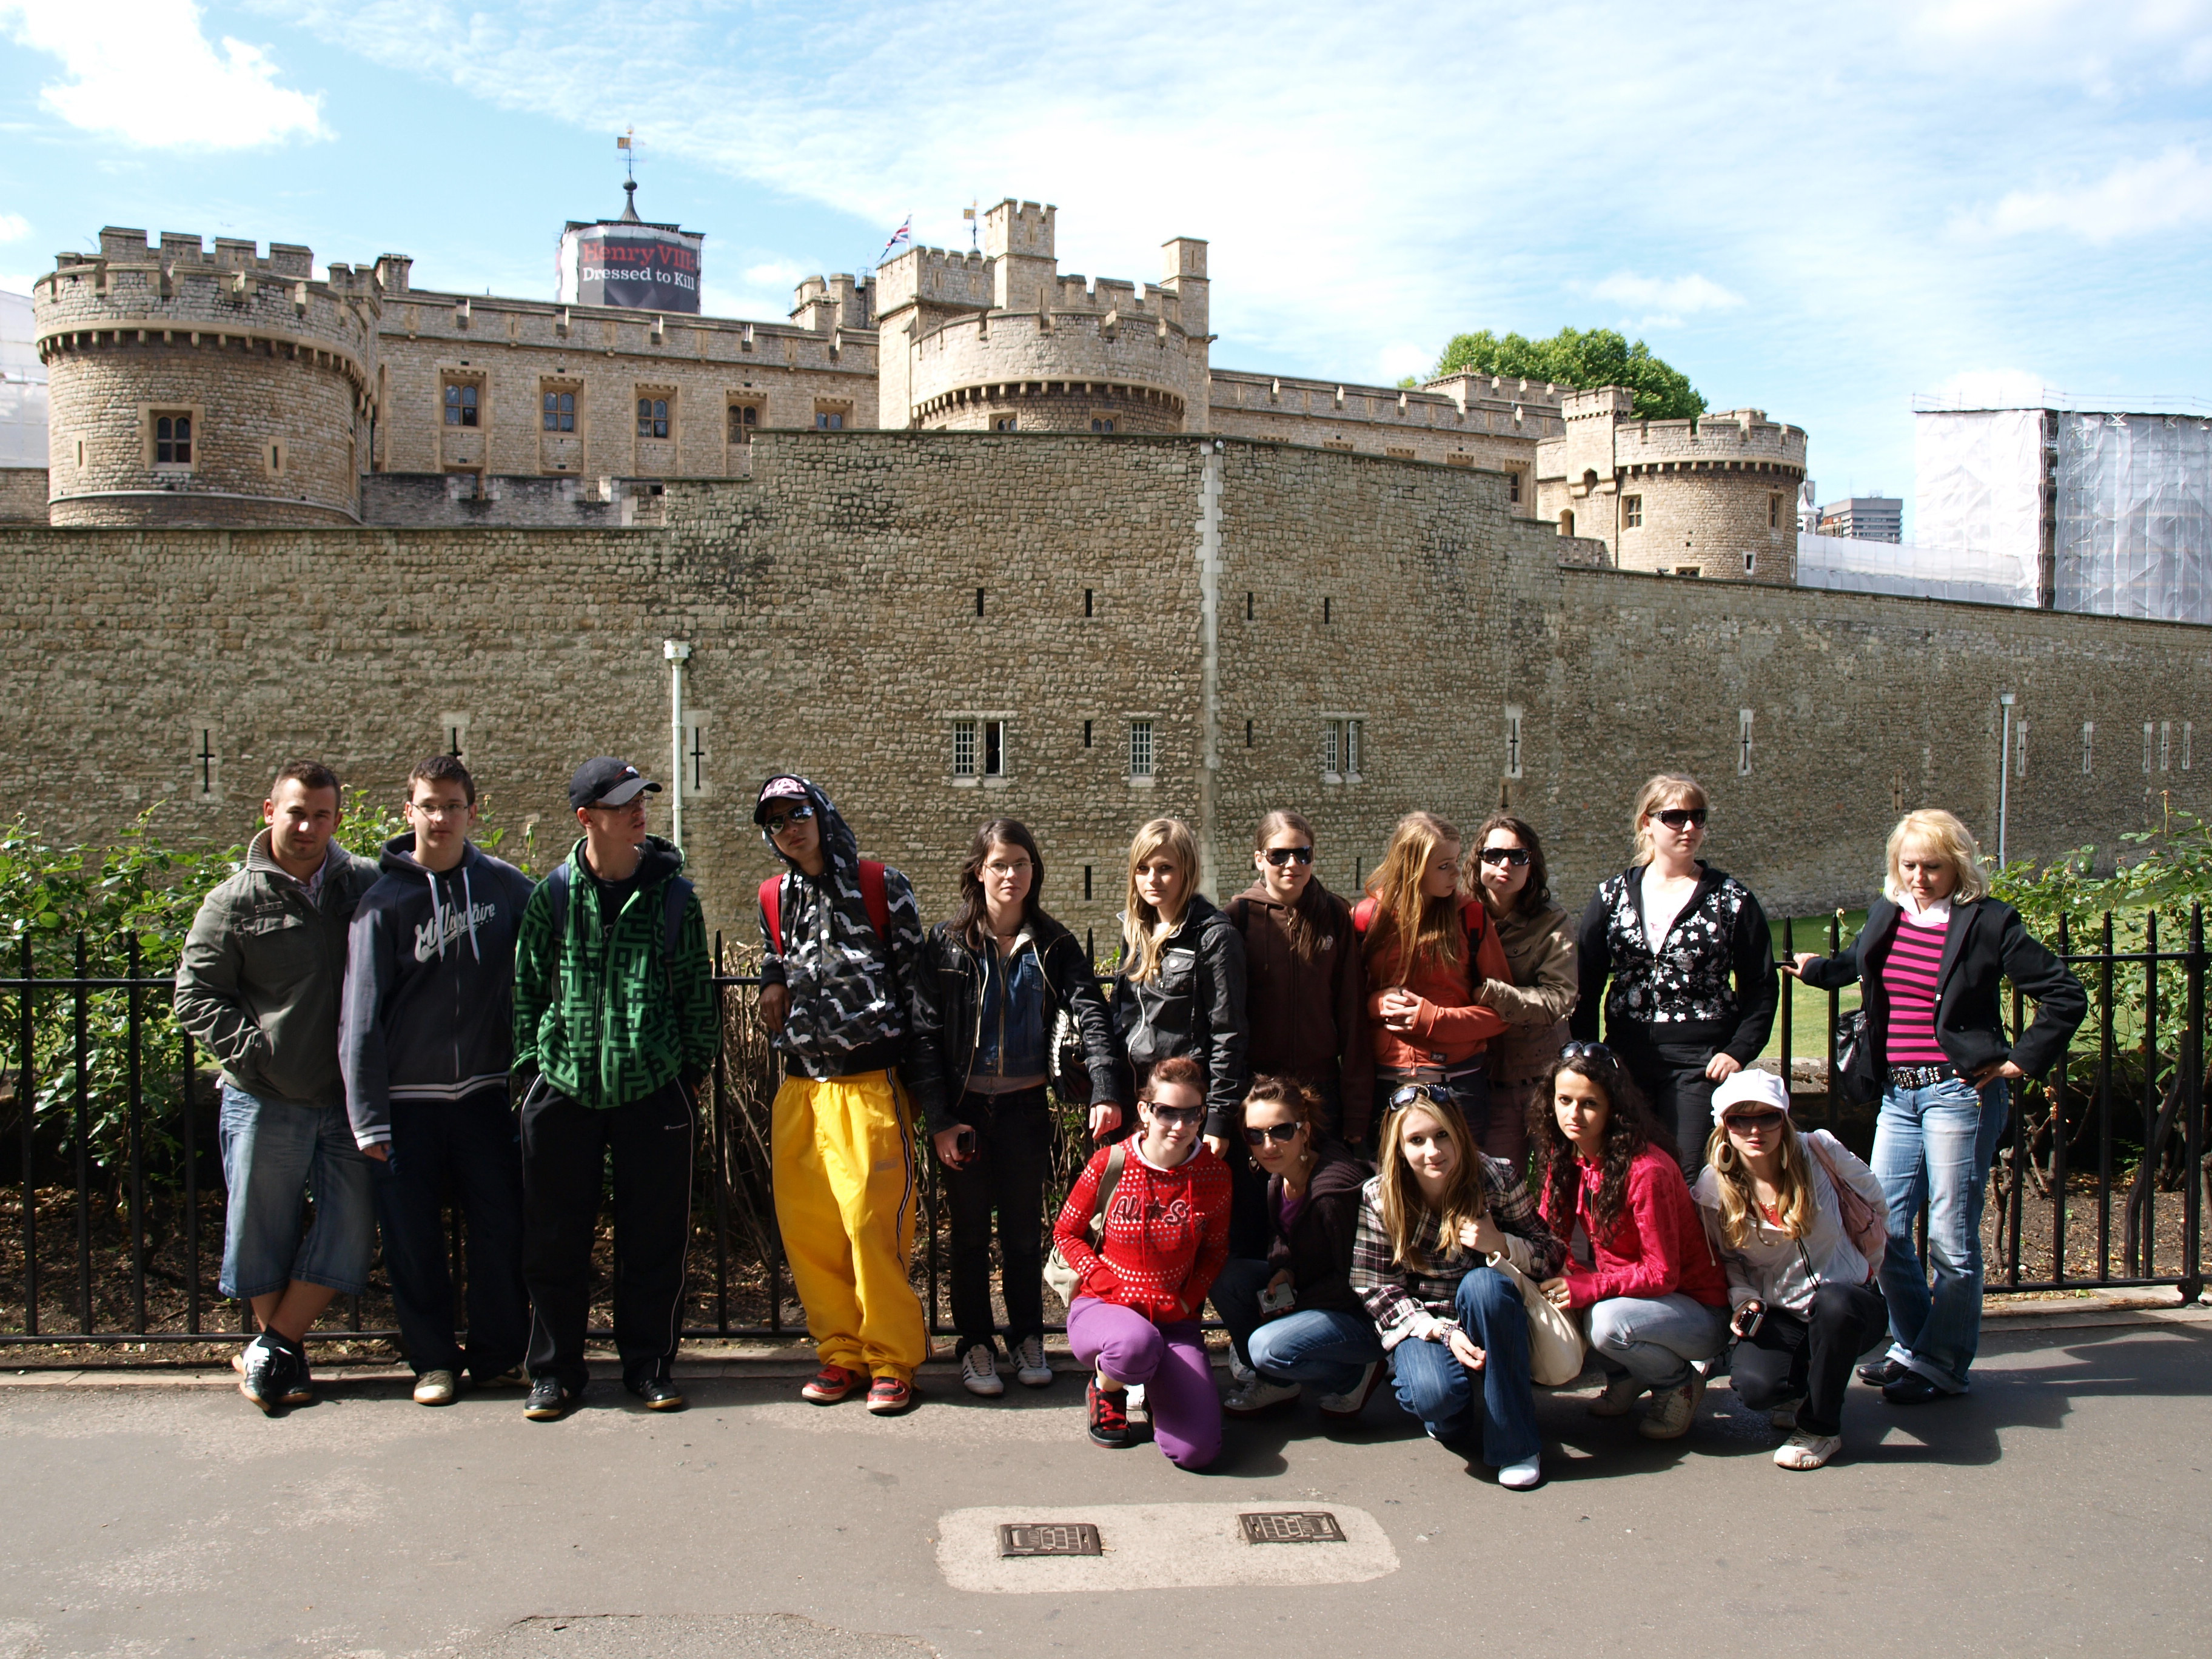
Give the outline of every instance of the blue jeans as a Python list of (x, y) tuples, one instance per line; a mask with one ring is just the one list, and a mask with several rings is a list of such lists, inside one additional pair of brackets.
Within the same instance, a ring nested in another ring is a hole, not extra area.
[(1382, 1349), (1371, 1322), (1364, 1314), (1333, 1310), (1300, 1309), (1264, 1322), (1257, 1298), (1274, 1272), (1269, 1263), (1249, 1258), (1233, 1258), (1224, 1264), (1210, 1292), (1239, 1359), (1273, 1382), (1310, 1382), (1325, 1394), (1345, 1394), (1358, 1385), (1364, 1367), (1382, 1358)]
[(1534, 1410), (1526, 1311), (1516, 1286), (1504, 1276), (1486, 1266), (1473, 1268), (1458, 1285), (1455, 1300), (1458, 1320), (1470, 1340), (1485, 1352), (1486, 1364), (1480, 1374), (1468, 1371), (1444, 1342), (1407, 1338), (1390, 1350), (1395, 1392), (1401, 1406), (1420, 1420), (1431, 1437), (1445, 1440), (1466, 1437), (1480, 1419), (1483, 1462), (1500, 1468), (1536, 1455), (1541, 1446)]
[[(370, 1161), (357, 1148), (344, 1105), (315, 1108), (261, 1100), (225, 1081), (221, 1089), (219, 1135), (227, 1190), (224, 1250), (219, 1285), (223, 1295), (240, 1301), (283, 1291), (295, 1280), (356, 1296), (365, 1291), (376, 1233)], [(302, 1237), (302, 1201), (313, 1196), (313, 1220)]]
[[(1978, 1348), (1984, 1276), (1981, 1227), (1994, 1152), (2009, 1114), (2008, 1086), (2000, 1079), (1978, 1094), (1964, 1079), (1948, 1079), (1924, 1089), (1890, 1089), (1879, 1110), (1871, 1167), (1883, 1186), (1888, 1206), (1888, 1240), (1881, 1279), (1893, 1341), (1888, 1356), (1948, 1393), (1963, 1392)], [(1923, 1200), (1929, 1206), (1928, 1262), (1923, 1265), (1914, 1242), (1915, 1223)], [(1932, 1266), (1935, 1281), (1931, 1295), (1927, 1271)]]
[(1589, 1346), (1610, 1377), (1627, 1374), (1656, 1393), (1679, 1388), (1689, 1380), (1692, 1363), (1717, 1356), (1727, 1342), (1729, 1309), (1704, 1304), (1679, 1291), (1657, 1298), (1621, 1297), (1607, 1298), (1589, 1306), (1587, 1330)]

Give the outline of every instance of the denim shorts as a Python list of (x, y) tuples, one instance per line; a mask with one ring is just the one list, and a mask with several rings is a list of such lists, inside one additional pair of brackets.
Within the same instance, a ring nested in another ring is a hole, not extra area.
[[(221, 1291), (238, 1301), (282, 1291), (295, 1279), (347, 1294), (364, 1292), (374, 1249), (375, 1224), (373, 1171), (355, 1142), (346, 1109), (307, 1107), (261, 1100), (226, 1082), (222, 1085), (219, 1134), (228, 1194)], [(313, 1197), (313, 1223), (302, 1232), (303, 1202)]]

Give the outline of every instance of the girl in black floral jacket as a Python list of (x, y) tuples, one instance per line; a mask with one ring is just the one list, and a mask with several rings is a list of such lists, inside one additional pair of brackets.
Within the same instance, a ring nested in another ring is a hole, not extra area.
[(1698, 1167), (1713, 1087), (1756, 1058), (1767, 1042), (1777, 1006), (1778, 981), (1766, 917), (1745, 884), (1696, 859), (1705, 835), (1706, 797), (1693, 778), (1661, 774), (1643, 786), (1633, 814), (1638, 864), (1601, 884), (1582, 918), (1578, 939), (1580, 997), (1571, 1024), (1575, 1038), (1596, 1040), (1602, 1006), (1606, 1040), (1628, 1067), (1692, 1176)]

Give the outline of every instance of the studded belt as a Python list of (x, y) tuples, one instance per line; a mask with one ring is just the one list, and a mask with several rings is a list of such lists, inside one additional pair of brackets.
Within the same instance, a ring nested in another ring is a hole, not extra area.
[(1948, 1063), (1913, 1066), (1892, 1066), (1887, 1069), (1892, 1087), (1911, 1090), (1931, 1087), (1942, 1082), (1955, 1079), (1960, 1075), (1954, 1066)]

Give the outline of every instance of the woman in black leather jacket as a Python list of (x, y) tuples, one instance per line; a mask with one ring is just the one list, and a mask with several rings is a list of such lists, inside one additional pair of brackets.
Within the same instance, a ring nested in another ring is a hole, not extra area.
[(1037, 903), (1044, 866), (1032, 834), (1018, 820), (998, 819), (979, 829), (960, 872), (961, 905), (953, 919), (933, 928), (925, 946), (920, 1058), (942, 1078), (942, 1109), (928, 1122), (950, 1212), (951, 1302), (963, 1385), (978, 1395), (1001, 1394), (988, 1287), (993, 1211), (997, 1212), (1008, 1350), (1021, 1382), (1042, 1388), (1052, 1379), (1043, 1352), (1042, 1267), (1046, 1193), (1054, 1122), (1046, 1088), (1072, 1081), (1054, 1077), (1054, 1031), (1064, 1010), (1079, 1031), (1093, 1139), (1120, 1125), (1120, 1047), (1083, 947)]

